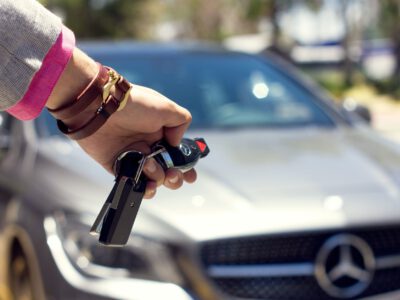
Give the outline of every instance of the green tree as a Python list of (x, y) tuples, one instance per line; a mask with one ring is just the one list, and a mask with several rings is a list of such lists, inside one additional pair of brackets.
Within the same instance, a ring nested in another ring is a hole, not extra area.
[(258, 23), (262, 18), (266, 18), (270, 20), (272, 27), (272, 43), (275, 47), (280, 48), (280, 42), (279, 42), (281, 31), (278, 22), (278, 14), (280, 9), (288, 4), (288, 1), (266, 0), (248, 0), (247, 3), (246, 14), (246, 18), (253, 21)]
[(391, 39), (393, 46), (394, 53), (396, 60), (396, 69), (394, 77), (393, 84), (395, 89), (399, 90), (400, 84), (400, 0), (382, 0), (381, 2), (380, 21), (380, 25), (383, 31), (385, 36)]
[(151, 0), (50, 0), (41, 0), (42, 3), (50, 9), (64, 17), (65, 24), (74, 31), (75, 35), (79, 38), (133, 38), (146, 39), (151, 37), (153, 28), (157, 18), (157, 11), (155, 8), (155, 1)]

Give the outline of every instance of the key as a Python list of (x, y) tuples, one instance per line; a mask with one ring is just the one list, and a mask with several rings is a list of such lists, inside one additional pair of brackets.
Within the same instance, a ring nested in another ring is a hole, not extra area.
[(116, 174), (116, 181), (112, 190), (94, 223), (91, 229), (91, 234), (95, 235), (99, 235), (99, 242), (108, 246), (122, 246), (126, 244), (129, 238), (133, 224), (140, 206), (145, 191), (147, 180), (142, 174), (143, 167), (147, 157), (141, 153), (136, 151), (128, 151), (119, 156), (114, 166)]
[(116, 175), (115, 183), (92, 227), (90, 231), (92, 235), (99, 235), (99, 242), (108, 246), (122, 246), (126, 244), (128, 240), (141, 203), (146, 189), (147, 179), (142, 173), (144, 165), (147, 159), (154, 157), (159, 164), (166, 170), (170, 168), (177, 168), (184, 172), (192, 169), (199, 159), (208, 155), (209, 149), (203, 138), (196, 139), (182, 139), (181, 144), (177, 147), (173, 147), (164, 141), (160, 141), (152, 146), (152, 152), (147, 156), (140, 152), (134, 151), (128, 151), (120, 155), (117, 159), (114, 165), (114, 172)]
[(184, 137), (178, 147), (173, 147), (163, 140), (156, 143), (152, 146), (153, 153), (158, 153), (155, 156), (156, 161), (162, 166), (164, 170), (171, 168), (176, 168), (184, 172), (185, 172), (193, 168), (200, 158), (202, 158), (208, 155), (210, 151), (209, 148), (204, 139), (200, 138), (190, 139)]

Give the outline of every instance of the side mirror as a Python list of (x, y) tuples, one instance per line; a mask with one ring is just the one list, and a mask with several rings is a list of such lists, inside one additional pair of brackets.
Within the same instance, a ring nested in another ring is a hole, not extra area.
[(351, 116), (360, 118), (367, 123), (370, 124), (372, 123), (372, 116), (370, 111), (369, 108), (356, 102), (354, 99), (348, 98), (350, 99), (345, 99), (342, 104), (342, 111), (343, 111)]

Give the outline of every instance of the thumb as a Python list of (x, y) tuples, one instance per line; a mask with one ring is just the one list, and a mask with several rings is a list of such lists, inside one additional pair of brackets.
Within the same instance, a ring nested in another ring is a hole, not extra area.
[(164, 137), (167, 142), (172, 146), (176, 146), (175, 147), (179, 145), (181, 141), (188, 126), (184, 125), (180, 125), (182, 126), (172, 127), (165, 127), (164, 130)]
[(184, 134), (190, 125), (192, 118), (190, 112), (184, 108), (180, 108), (179, 112), (175, 112), (172, 120), (167, 124), (169, 125), (164, 126), (164, 137), (168, 143), (172, 146), (178, 146), (183, 138)]

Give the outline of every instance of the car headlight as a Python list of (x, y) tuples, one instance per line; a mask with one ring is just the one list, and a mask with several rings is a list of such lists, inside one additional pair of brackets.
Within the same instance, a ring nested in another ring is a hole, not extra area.
[(125, 247), (107, 247), (99, 244), (97, 238), (89, 235), (90, 224), (87, 219), (57, 214), (56, 216), (47, 218), (45, 222), (46, 231), (51, 227), (55, 231), (70, 262), (80, 271), (85, 275), (103, 278), (135, 278), (174, 283), (181, 286), (184, 281), (174, 262), (170, 247), (160, 242), (138, 234), (131, 238)]

